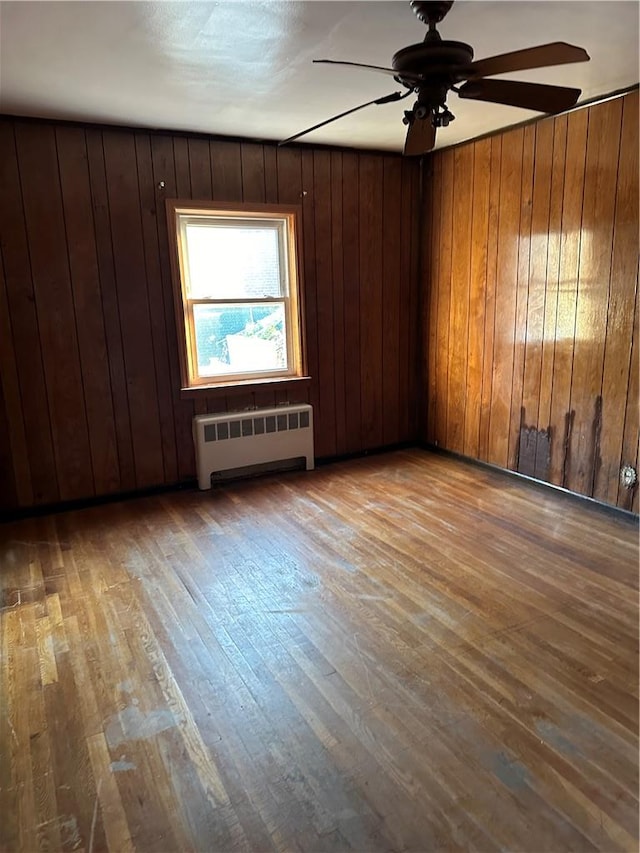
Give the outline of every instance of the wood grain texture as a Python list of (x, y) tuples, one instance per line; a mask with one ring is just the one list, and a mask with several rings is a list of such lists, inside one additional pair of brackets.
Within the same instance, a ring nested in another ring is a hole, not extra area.
[[(4, 510), (185, 481), (196, 472), (190, 426), (193, 414), (308, 401), (315, 406), (316, 456), (330, 457), (418, 439), (416, 419), (409, 415), (416, 398), (418, 280), (417, 276), (419, 165), (391, 155), (276, 146), (139, 130), (113, 129), (3, 117), (0, 121), (0, 243), (4, 280), (0, 311), (0, 378), (3, 402), (0, 425), (10, 444), (2, 458)], [(183, 398), (181, 392), (164, 202), (167, 197), (254, 203), (266, 201), (301, 204), (302, 282), (309, 382), (296, 385), (232, 389)], [(392, 236), (383, 250), (385, 226)]]
[(185, 491), (15, 522), (0, 526), (0, 692), (4, 700), (0, 723), (0, 848), (10, 850), (390, 851), (415, 850), (631, 851), (638, 843), (637, 529), (629, 520), (486, 469), (419, 450), (407, 450), (202, 492)]
[[(562, 116), (554, 123), (553, 156), (551, 175), (546, 282), (544, 292), (544, 310), (540, 375), (540, 393), (538, 403), (538, 423), (549, 423), (549, 434), (552, 429), (551, 424), (552, 398), (556, 373), (556, 333), (560, 295), (560, 263), (562, 255), (562, 220), (564, 196), (568, 116)], [(534, 475), (539, 479), (548, 478), (553, 468), (551, 461), (551, 452), (547, 453), (545, 446), (537, 446)], [(550, 451), (555, 447), (552, 441)]]
[(508, 459), (508, 467), (512, 469), (520, 469), (520, 431), (525, 425), (523, 418), (522, 403), (525, 367), (526, 363), (525, 354), (530, 279), (529, 270), (532, 240), (532, 216), (534, 171), (537, 135), (539, 124), (524, 127), (521, 181), (520, 208), (520, 220), (518, 230), (518, 249), (513, 364), (509, 426)]
[[(30, 464), (28, 459), (25, 428), (15, 352), (14, 348), (4, 271), (0, 264), (0, 347), (2, 351), (1, 359), (6, 367), (1, 375), (0, 387), (2, 395), (0, 410), (3, 426), (2, 458), (3, 462), (2, 481), (5, 485), (3, 501), (4, 507), (14, 506), (18, 503), (32, 503), (33, 497)], [(10, 419), (7, 414), (8, 410), (14, 413)]]
[(493, 381), (493, 369), (497, 314), (498, 310), (496, 288), (498, 241), (498, 230), (500, 209), (502, 137), (496, 136), (491, 139), (490, 184), (489, 207), (487, 225), (486, 267), (485, 316), (482, 367), (482, 388), (480, 408), (479, 443), (478, 455), (480, 459), (486, 461), (488, 457), (491, 428)]
[(431, 169), (443, 179), (442, 195), (425, 194), (432, 226), (431, 243), (439, 248), (424, 265), (422, 287), (435, 309), (423, 336), (428, 351), (424, 358), (436, 375), (422, 377), (422, 388), (433, 411), (422, 434), (428, 442), (532, 476), (628, 509), (637, 504), (637, 488), (619, 490), (620, 465), (636, 465), (638, 441), (637, 352), (632, 346), (638, 260), (638, 91), (625, 96), (496, 136), (432, 154)]
[(75, 315), (76, 311), (66, 241), (66, 230), (54, 128), (49, 128), (41, 134), (34, 125), (23, 123), (15, 127), (22, 193), (25, 200), (24, 213), (42, 353), (57, 475), (61, 499), (65, 500), (75, 493), (92, 494), (94, 488), (87, 416), (87, 401), (85, 396)]
[(618, 483), (616, 462), (621, 456), (624, 410), (618, 403), (628, 386), (628, 400), (637, 402), (637, 355), (632, 359), (632, 345), (635, 293), (638, 268), (634, 254), (638, 239), (638, 192), (639, 184), (637, 139), (638, 117), (638, 98), (624, 101), (621, 134), (612, 249), (610, 285), (602, 381), (603, 418), (600, 442), (599, 464), (595, 470), (594, 496), (611, 503), (615, 502)]
[[(453, 450), (462, 453), (464, 447), (467, 388), (469, 299), (474, 169), (474, 149), (467, 146), (461, 146), (453, 151), (453, 166), (455, 177), (454, 201), (452, 231), (451, 292), (449, 313), (448, 386), (447, 397), (448, 401), (446, 426), (447, 444)], [(460, 195), (459, 186), (471, 188), (471, 195)]]
[(117, 297), (122, 337), (133, 450), (136, 487), (147, 487), (164, 480), (164, 466), (159, 408), (160, 404), (155, 366), (150, 314), (151, 310), (145, 264), (136, 157), (135, 134), (112, 130), (103, 132), (106, 178)]
[(13, 468), (11, 443), (4, 392), (2, 385), (0, 385), (0, 481), (5, 484), (0, 494), (0, 510), (17, 505), (17, 486)]
[(365, 154), (360, 157), (359, 179), (360, 183), (359, 197), (360, 211), (359, 219), (360, 229), (359, 241), (361, 278), (360, 283), (360, 358), (362, 381), (360, 388), (362, 422), (361, 427), (361, 443), (365, 446), (380, 446), (384, 443), (383, 434), (384, 422), (382, 386), (383, 370), (383, 352), (382, 339), (383, 317), (382, 313), (383, 297), (382, 241), (383, 207), (383, 167), (382, 158), (376, 155)]
[(85, 132), (82, 128), (56, 128), (56, 148), (58, 155), (62, 201), (75, 317), (82, 317), (82, 323), (76, 322), (79, 354), (90, 446), (91, 464), (96, 493), (101, 494), (116, 491), (119, 485), (119, 471), (112, 397), (103, 390), (109, 387), (110, 378), (93, 220), (92, 202)]
[(571, 445), (572, 452), (567, 465), (565, 484), (572, 490), (592, 495), (595, 466), (600, 453), (602, 397), (602, 380), (610, 279), (622, 112), (622, 98), (600, 105), (597, 118), (590, 116), (586, 157), (576, 315), (576, 329), (570, 409), (575, 412)]
[[(466, 376), (467, 398), (465, 410), (463, 451), (465, 455), (477, 458), (479, 454), (480, 424), (483, 381), (483, 360), (480, 354), (484, 351), (485, 335), (485, 326), (486, 296), (480, 288), (476, 290), (469, 288), (468, 337), (466, 368)], [(473, 148), (473, 194), (469, 265), (470, 280), (482, 279), (487, 275), (489, 202), (491, 171), (491, 140), (487, 139)]]
[(102, 307), (109, 363), (110, 389), (113, 403), (120, 476), (120, 488), (128, 491), (135, 489), (135, 474), (132, 437), (122, 331), (120, 320), (115, 273), (113, 244), (111, 239), (110, 210), (108, 197), (102, 132), (87, 127), (86, 134), (89, 171), (92, 197), (96, 252), (101, 285)]

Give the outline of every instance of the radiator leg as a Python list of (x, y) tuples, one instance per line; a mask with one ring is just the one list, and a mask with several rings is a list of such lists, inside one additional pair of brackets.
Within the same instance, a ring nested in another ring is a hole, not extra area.
[(312, 456), (306, 456), (306, 470), (314, 470), (314, 457)]
[(200, 490), (211, 490), (211, 471), (207, 475), (200, 473), (198, 477), (198, 485)]

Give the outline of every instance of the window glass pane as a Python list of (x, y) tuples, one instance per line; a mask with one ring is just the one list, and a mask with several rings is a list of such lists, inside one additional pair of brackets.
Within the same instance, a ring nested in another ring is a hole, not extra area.
[(272, 370), (287, 370), (287, 350), (285, 334), (285, 314), (284, 303), (269, 303), (216, 305), (198, 304), (193, 305), (194, 321), (199, 376), (206, 376), (245, 373), (260, 373)]
[(274, 227), (244, 226), (237, 224), (231, 226), (187, 224), (185, 228), (189, 274), (189, 295), (193, 298), (212, 298), (229, 300), (285, 296), (281, 291), (279, 240), (279, 229)]

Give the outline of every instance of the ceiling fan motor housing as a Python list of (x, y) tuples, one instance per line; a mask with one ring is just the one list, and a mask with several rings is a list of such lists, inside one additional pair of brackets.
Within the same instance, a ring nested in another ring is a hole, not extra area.
[[(392, 68), (398, 72), (397, 77), (404, 85), (417, 91), (419, 104), (432, 111), (445, 106), (449, 88), (466, 78), (466, 69), (473, 59), (473, 50), (469, 45), (460, 42), (438, 40), (411, 45), (400, 50), (392, 57)], [(419, 74), (425, 79), (417, 84), (414, 77), (403, 77), (403, 73), (412, 75)]]
[[(464, 72), (466, 68), (473, 60), (473, 49), (467, 44), (461, 42), (439, 40), (441, 41), (413, 44), (401, 49), (392, 58), (392, 68), (397, 71), (401, 79), (403, 72), (420, 75), (446, 78), (455, 83), (465, 79)], [(406, 83), (411, 84), (410, 78)]]

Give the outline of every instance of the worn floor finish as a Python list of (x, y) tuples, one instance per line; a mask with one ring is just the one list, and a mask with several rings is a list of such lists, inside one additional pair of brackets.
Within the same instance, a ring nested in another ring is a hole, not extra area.
[(416, 449), (198, 493), (176, 493), (4, 525), (1, 529), (2, 668), (0, 848), (8, 850), (235, 851), (632, 850), (637, 849), (638, 809), (637, 530), (632, 523), (490, 472)]

